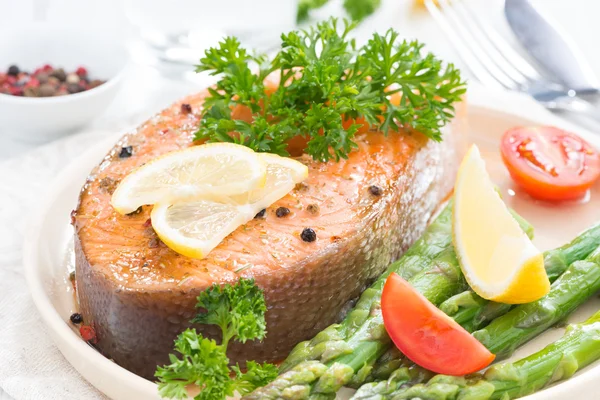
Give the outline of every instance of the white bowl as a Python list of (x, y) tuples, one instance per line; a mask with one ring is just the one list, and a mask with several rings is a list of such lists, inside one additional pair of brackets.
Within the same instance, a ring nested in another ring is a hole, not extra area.
[(93, 89), (80, 93), (54, 97), (38, 98), (23, 97), (0, 94), (0, 125), (4, 133), (28, 142), (45, 142), (67, 134), (85, 125), (101, 114), (110, 104), (118, 91), (122, 73), (127, 64), (128, 58), (127, 52), (117, 39), (111, 37), (106, 32), (85, 30), (85, 28), (66, 27), (54, 25), (38, 24), (38, 25), (0, 31), (0, 37), (11, 38), (0, 42), (0, 71), (6, 71), (10, 65), (15, 64), (22, 70), (30, 72), (37, 68), (46, 64), (63, 68), (67, 71), (74, 71), (79, 65), (87, 68), (92, 79), (106, 80), (105, 83)]

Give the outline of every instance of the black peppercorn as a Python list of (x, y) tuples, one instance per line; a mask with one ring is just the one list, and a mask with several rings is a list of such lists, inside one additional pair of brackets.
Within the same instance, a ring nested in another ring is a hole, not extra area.
[(192, 108), (190, 104), (186, 103), (182, 103), (184, 104), (181, 104), (181, 112), (185, 114), (188, 114), (192, 112)]
[(20, 71), (19, 67), (15, 65), (10, 65), (7, 71), (7, 74), (13, 76), (17, 76), (20, 72)]
[(266, 210), (267, 209), (263, 209), (257, 213), (254, 218), (261, 218), (265, 216)]
[(127, 158), (131, 157), (133, 153), (132, 146), (124, 146), (126, 147), (122, 147), (121, 150), (119, 154), (119, 158)]
[(126, 214), (127, 216), (131, 216), (139, 214), (143, 211), (143, 206), (139, 206), (137, 209), (131, 212)]
[(304, 228), (301, 234), (301, 237), (303, 241), (308, 242), (312, 242), (316, 240), (316, 232), (311, 228)]
[(70, 317), (70, 321), (74, 324), (80, 324), (83, 322), (83, 318), (81, 314), (79, 313), (73, 313)]
[(287, 216), (290, 212), (289, 208), (283, 207), (278, 207), (276, 211), (276, 216), (280, 218)]
[(382, 191), (381, 187), (374, 185), (372, 185), (369, 187), (369, 191), (372, 195), (376, 196), (380, 196), (382, 193)]

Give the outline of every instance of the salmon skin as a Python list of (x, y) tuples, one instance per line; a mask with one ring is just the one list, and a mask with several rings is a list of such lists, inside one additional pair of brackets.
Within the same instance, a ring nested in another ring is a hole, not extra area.
[[(237, 229), (202, 260), (187, 258), (169, 249), (158, 239), (150, 224), (151, 205), (129, 215), (118, 215), (110, 204), (111, 195), (119, 181), (135, 168), (160, 155), (192, 145), (206, 92), (186, 98), (155, 116), (133, 132), (126, 134), (93, 171), (82, 189), (75, 215), (76, 277), (80, 307), (85, 323), (93, 326), (97, 336), (97, 349), (123, 367), (145, 378), (152, 379), (156, 366), (166, 364), (176, 336), (191, 324), (198, 294), (213, 284), (235, 283), (240, 277), (253, 278), (264, 291), (267, 305), (267, 335), (263, 342), (231, 343), (227, 354), (233, 362), (282, 360), (298, 342), (310, 338), (329, 325), (340, 320), (362, 291), (374, 280), (420, 236), (438, 206), (452, 189), (459, 157), (462, 153), (464, 112), (460, 104), (453, 124), (446, 127), (443, 142), (437, 144), (419, 133), (367, 132), (355, 136), (358, 147), (345, 161), (317, 162), (305, 154), (296, 158), (309, 167), (309, 177), (258, 217)], [(211, 326), (195, 326), (202, 334), (218, 339), (218, 330)], [(301, 239), (303, 228), (313, 228), (317, 238), (312, 243)], [(279, 219), (274, 212), (279, 207), (288, 207), (291, 213)]]

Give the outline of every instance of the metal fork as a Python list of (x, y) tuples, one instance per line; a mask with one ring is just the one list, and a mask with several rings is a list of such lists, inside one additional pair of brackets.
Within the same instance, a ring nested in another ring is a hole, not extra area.
[(425, 5), (432, 16), (443, 30), (461, 58), (477, 80), (486, 86), (497, 87), (527, 93), (549, 110), (561, 112), (573, 112), (586, 117), (600, 124), (600, 111), (591, 103), (576, 96), (576, 92), (552, 81), (546, 77), (524, 58), (495, 30), (488, 25), (484, 25), (469, 7), (461, 0), (451, 0), (452, 4), (447, 0), (425, 0)]

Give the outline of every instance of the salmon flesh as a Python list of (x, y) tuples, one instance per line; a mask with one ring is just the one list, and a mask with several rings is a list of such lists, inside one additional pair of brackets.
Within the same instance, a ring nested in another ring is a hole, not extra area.
[[(198, 125), (206, 92), (186, 98), (155, 116), (136, 130), (125, 135), (92, 172), (82, 190), (74, 217), (77, 285), (80, 307), (85, 323), (93, 326), (97, 336), (97, 349), (123, 367), (145, 378), (152, 379), (157, 365), (167, 364), (175, 337), (191, 324), (198, 294), (213, 284), (235, 283), (240, 277), (253, 278), (264, 291), (267, 305), (267, 335), (263, 342), (230, 343), (228, 353), (232, 362), (281, 360), (299, 342), (310, 338), (327, 326), (340, 320), (362, 291), (372, 282), (420, 236), (438, 206), (452, 189), (458, 161), (463, 149), (464, 107), (459, 104), (455, 121), (446, 127), (441, 144), (418, 133), (404, 132), (364, 132), (355, 137), (358, 147), (347, 160), (319, 162), (304, 154), (296, 158), (309, 167), (309, 177), (291, 192), (267, 209), (265, 213), (237, 229), (202, 260), (188, 258), (173, 251), (159, 240), (150, 223), (150, 205), (130, 215), (118, 215), (110, 204), (111, 195), (119, 181), (135, 168), (160, 155), (193, 145), (193, 136)], [(195, 326), (202, 334), (218, 339), (218, 330), (212, 326)], [(310, 243), (301, 239), (303, 228), (313, 228), (317, 238)], [(286, 206), (292, 212), (281, 219), (276, 216), (275, 209)]]

